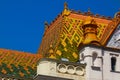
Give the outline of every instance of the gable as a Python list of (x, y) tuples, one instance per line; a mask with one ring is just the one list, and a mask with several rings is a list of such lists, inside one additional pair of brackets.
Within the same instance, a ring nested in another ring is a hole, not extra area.
[(120, 24), (119, 24), (113, 33), (112, 36), (108, 42), (107, 47), (117, 48), (120, 49)]

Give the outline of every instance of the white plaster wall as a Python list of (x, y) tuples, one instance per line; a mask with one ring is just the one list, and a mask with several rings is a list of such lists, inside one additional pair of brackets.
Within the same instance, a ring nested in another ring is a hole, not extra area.
[[(99, 48), (85, 47), (80, 53), (84, 54), (84, 56), (86, 56), (83, 61), (87, 64), (86, 69), (86, 80), (119, 80), (120, 79), (120, 53), (106, 50), (102, 51), (103, 50)], [(101, 64), (100, 69), (100, 71), (94, 70), (90, 67), (93, 66), (92, 61), (92, 52), (94, 52), (98, 53), (98, 57), (99, 57), (103, 57), (101, 59), (102, 59), (103, 59), (103, 64), (102, 61), (102, 60), (100, 60), (100, 58), (98, 60), (96, 63), (99, 63), (98, 66), (99, 65)], [(117, 55), (115, 54), (119, 55), (116, 59), (117, 59), (116, 62), (117, 60), (116, 65), (116, 71), (115, 72), (111, 72), (111, 57), (110, 53), (112, 53), (114, 57), (114, 54)], [(100, 62), (102, 63), (100, 63), (98, 62)]]
[(117, 71), (120, 71), (120, 53), (118, 57), (117, 56), (116, 68)]
[[(82, 76), (69, 74), (65, 73), (61, 73), (57, 71), (57, 62), (51, 61), (41, 61), (37, 67), (37, 74), (52, 76), (57, 77), (67, 78), (77, 80), (118, 80), (120, 79), (120, 53), (115, 52), (106, 50), (102, 51), (103, 50), (99, 48), (85, 47), (80, 53), (81, 56), (81, 53), (84, 54), (83, 60), (86, 64), (85, 74)], [(97, 56), (102, 58), (98, 58), (98, 61), (95, 63), (99, 63), (100, 70), (94, 70), (93, 71), (92, 66), (97, 67), (93, 65), (92, 58), (92, 53), (95, 52), (99, 55)], [(111, 55), (110, 55), (111, 53), (117, 55), (115, 54), (119, 55), (116, 59), (117, 59), (116, 68), (117, 72), (111, 72)], [(103, 63), (102, 61), (103, 58)]]
[[(86, 77), (85, 75), (86, 79), (84, 80), (102, 80), (102, 76), (101, 71), (92, 70), (93, 63), (92, 60), (92, 53), (95, 52), (99, 55), (97, 56), (100, 57), (102, 56), (101, 52), (103, 52), (99, 49), (87, 47), (80, 53), (84, 54), (84, 60), (87, 65), (86, 68)], [(98, 61), (99, 61), (99, 60), (98, 59)]]
[[(115, 72), (111, 72), (111, 58), (110, 53), (115, 54), (116, 54), (120, 55), (120, 53), (113, 52), (109, 51), (104, 51), (104, 56), (103, 57), (104, 61), (103, 68), (103, 72), (104, 80), (119, 80), (120, 78), (120, 71), (116, 70)], [(120, 61), (119, 60), (115, 60), (119, 62), (116, 63), (117, 68), (118, 67), (117, 63), (120, 63)], [(117, 59), (117, 58), (116, 57), (116, 59)], [(120, 67), (120, 66), (119, 65), (119, 67)]]

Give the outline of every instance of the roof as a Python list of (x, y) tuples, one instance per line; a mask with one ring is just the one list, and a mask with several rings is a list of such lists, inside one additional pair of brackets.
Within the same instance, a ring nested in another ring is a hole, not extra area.
[(0, 49), (0, 75), (14, 76), (19, 78), (23, 77), (21, 78), (29, 78), (33, 76), (35, 74), (36, 70), (37, 61), (42, 57), (39, 53), (39, 55), (35, 54), (34, 54), (23, 52), (16, 51), (4, 49)]
[[(66, 54), (68, 56), (64, 56), (70, 59), (74, 58), (77, 59), (77, 56), (75, 55), (79, 53), (77, 51), (74, 55), (75, 50), (73, 51), (72, 47), (73, 45), (75, 49), (82, 43), (85, 41), (84, 31), (82, 27), (86, 23), (92, 20), (94, 20), (97, 26), (98, 26), (96, 32), (97, 30), (97, 34), (96, 36), (98, 40), (98, 41), (101, 45), (105, 47), (106, 46), (108, 41), (119, 23), (120, 23), (120, 19), (118, 20), (119, 15), (115, 14), (118, 16), (113, 18), (109, 17), (101, 16), (97, 14), (93, 14), (89, 9), (87, 12), (84, 12), (76, 11), (68, 9), (68, 7), (66, 3), (64, 4), (64, 8), (62, 12), (49, 24), (45, 25), (45, 30), (44, 35), (42, 41), (38, 50), (38, 54), (42, 54), (45, 56), (43, 57), (55, 58), (60, 59), (62, 55), (63, 58), (63, 54), (62, 53)], [(53, 53), (48, 53), (50, 49), (50, 45), (52, 45), (53, 51)], [(59, 53), (56, 52), (60, 51), (59, 52)], [(69, 46), (72, 45), (71, 47)], [(69, 53), (68, 51), (69, 49)], [(69, 44), (71, 45), (68, 45)]]

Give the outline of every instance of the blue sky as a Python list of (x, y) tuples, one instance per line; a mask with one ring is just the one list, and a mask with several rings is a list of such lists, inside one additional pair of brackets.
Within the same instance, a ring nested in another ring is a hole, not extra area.
[(93, 12), (94, 14), (98, 14), (106, 16), (110, 16), (113, 17), (116, 12), (119, 11), (120, 7), (120, 0), (0, 0), (0, 48), (3, 48), (8, 49), (21, 51), (33, 53), (36, 53), (40, 45), (42, 38), (44, 30), (44, 21), (48, 21), (49, 24), (63, 9), (63, 6), (64, 2), (67, 2), (69, 7), (69, 9), (73, 9), (77, 11), (79, 10), (83, 12), (87, 11), (89, 7), (92, 13)]

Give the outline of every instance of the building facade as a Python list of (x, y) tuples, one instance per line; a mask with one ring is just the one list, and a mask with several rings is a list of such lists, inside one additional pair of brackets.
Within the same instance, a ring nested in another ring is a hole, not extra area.
[(89, 9), (87, 12), (83, 13), (79, 11), (70, 10), (68, 7), (66, 3), (65, 2), (63, 11), (49, 24), (45, 21), (45, 30), (42, 41), (38, 50), (37, 54), (34, 54), (22, 52), (3, 49), (0, 49), (0, 79), (3, 80), (119, 80), (120, 78), (120, 12), (115, 13), (114, 18), (107, 17), (98, 15), (99, 14), (93, 14)]
[[(37, 71), (37, 75), (33, 78), (36, 80), (119, 80), (120, 78), (120, 12), (117, 12), (113, 18), (101, 16), (97, 15), (99, 14), (94, 15), (89, 11), (84, 13), (72, 11), (68, 9), (67, 4), (65, 3), (63, 12), (56, 19), (56, 20), (51, 23), (46, 30), (43, 39), (46, 38), (42, 42), (41, 46), (39, 50), (41, 53), (43, 48), (44, 56), (48, 58), (53, 58), (51, 59), (42, 59), (38, 62)], [(54, 38), (48, 37), (45, 36), (51, 36), (50, 31), (55, 30), (59, 29), (58, 34), (60, 34), (58, 38), (54, 36)], [(47, 40), (53, 39), (53, 43), (48, 41), (48, 43), (47, 45), (47, 43), (43, 46), (45, 40), (49, 39)], [(54, 45), (54, 40), (57, 40), (58, 45)], [(49, 44), (51, 44), (49, 50), (46, 46)], [(44, 48), (42, 47), (46, 47), (46, 52), (44, 52)], [(58, 24), (61, 24), (61, 26), (54, 26)]]

